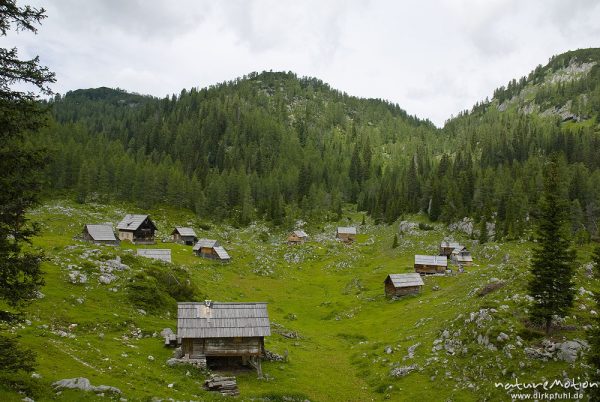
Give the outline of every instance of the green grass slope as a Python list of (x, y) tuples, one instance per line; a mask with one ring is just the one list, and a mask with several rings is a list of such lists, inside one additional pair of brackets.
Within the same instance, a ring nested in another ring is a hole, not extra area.
[[(190, 247), (167, 242), (145, 247), (170, 248), (174, 257), (171, 265), (135, 257), (131, 250), (137, 247), (126, 244), (116, 247), (91, 245), (74, 239), (85, 223), (118, 222), (124, 213), (142, 212), (126, 205), (80, 205), (59, 199), (30, 212), (30, 218), (41, 223), (42, 231), (33, 244), (46, 252), (44, 296), (26, 308), (25, 320), (11, 328), (38, 356), (36, 388), (31, 396), (38, 400), (103, 400), (107, 398), (77, 391), (54, 393), (49, 384), (62, 378), (87, 377), (93, 385), (118, 386), (127, 400), (224, 400), (221, 396), (201, 390), (205, 374), (189, 367), (168, 367), (165, 363), (172, 353), (158, 334), (164, 327), (176, 328), (175, 301), (172, 294), (149, 292), (146, 310), (132, 304), (128, 289), (131, 280), (155, 272), (172, 272), (174, 277), (190, 281), (198, 301), (267, 301), (273, 334), (265, 340), (266, 349), (288, 356), (288, 362), (264, 362), (265, 379), (257, 379), (255, 371), (236, 373), (242, 400), (287, 401), (299, 400), (328, 401), (416, 400), (446, 401), (510, 400), (505, 391), (495, 388), (493, 382), (528, 381), (583, 376), (586, 368), (582, 357), (572, 363), (551, 359), (547, 362), (526, 357), (523, 348), (540, 346), (543, 336), (524, 327), (528, 302), (524, 292), (531, 244), (524, 242), (480, 245), (437, 224), (430, 232), (417, 229), (401, 236), (398, 249), (390, 248), (397, 226), (360, 225), (362, 215), (348, 210), (339, 224), (359, 226), (358, 240), (350, 246), (334, 241), (335, 223), (306, 226), (311, 241), (301, 246), (287, 246), (284, 233), (256, 223), (240, 230), (229, 226), (206, 226), (184, 210), (162, 209), (148, 211), (161, 231), (158, 238), (166, 239), (174, 225), (193, 225), (200, 237), (216, 238), (227, 248), (233, 260), (227, 265), (194, 257)], [(447, 235), (464, 242), (472, 251), (476, 264), (461, 275), (426, 277), (422, 294), (392, 301), (383, 297), (383, 281), (388, 273), (411, 272), (414, 253), (436, 253), (439, 242)], [(554, 340), (585, 339), (585, 326), (591, 324), (593, 304), (589, 292), (597, 287), (587, 275), (583, 264), (589, 260), (589, 250), (581, 249), (577, 277), (578, 299), (571, 315), (564, 320), (565, 329), (554, 334)], [(118, 278), (108, 285), (98, 281), (103, 263), (118, 256), (130, 269), (113, 272)], [(0, 384), (0, 400), (20, 400), (24, 396)], [(477, 295), (484, 285), (501, 281), (506, 285), (484, 296)], [(389, 374), (394, 368), (411, 366), (415, 369), (399, 379)], [(87, 277), (86, 283), (72, 283), (69, 277), (75, 270)], [(153, 301), (163, 300), (165, 307), (151, 311)], [(496, 340), (501, 331), (509, 336), (504, 343)]]

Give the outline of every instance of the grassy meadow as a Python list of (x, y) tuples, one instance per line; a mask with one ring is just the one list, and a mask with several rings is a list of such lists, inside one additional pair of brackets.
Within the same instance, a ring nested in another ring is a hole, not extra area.
[[(37, 356), (39, 380), (29, 379), (35, 400), (144, 400), (161, 399), (211, 401), (226, 398), (201, 389), (206, 374), (191, 367), (168, 367), (165, 363), (172, 354), (158, 334), (166, 326), (176, 331), (175, 301), (168, 299), (167, 307), (154, 311), (134, 305), (129, 296), (130, 281), (151, 270), (176, 271), (194, 287), (196, 301), (267, 301), (273, 335), (265, 339), (266, 349), (288, 357), (287, 362), (263, 362), (264, 379), (258, 379), (254, 371), (236, 373), (242, 400), (269, 401), (357, 401), (402, 400), (447, 401), (511, 400), (504, 391), (494, 387), (494, 381), (533, 380), (583, 376), (586, 369), (584, 358), (574, 362), (533, 360), (525, 356), (524, 347), (540, 345), (542, 335), (524, 326), (528, 302), (525, 288), (532, 243), (521, 241), (480, 245), (458, 233), (451, 233), (441, 224), (433, 224), (433, 230), (415, 229), (400, 236), (398, 248), (391, 247), (398, 225), (361, 224), (363, 214), (347, 210), (342, 221), (304, 227), (311, 239), (303, 245), (289, 246), (285, 243), (287, 232), (258, 223), (242, 228), (205, 223), (189, 212), (167, 208), (145, 211), (123, 204), (78, 204), (64, 200), (49, 201), (30, 213), (28, 218), (41, 224), (41, 232), (32, 245), (45, 251), (43, 297), (26, 307), (23, 320), (10, 328)], [(463, 242), (471, 251), (476, 264), (459, 275), (426, 277), (423, 293), (394, 301), (384, 297), (383, 282), (388, 273), (412, 272), (414, 254), (437, 254), (439, 242), (447, 237)], [(136, 257), (132, 251), (139, 246), (123, 243), (117, 247), (92, 245), (76, 239), (85, 223), (111, 222), (114, 226), (125, 213), (149, 213), (159, 229), (157, 245), (147, 247), (172, 249), (172, 265)], [(554, 340), (585, 339), (585, 326), (591, 323), (594, 305), (589, 291), (597, 288), (583, 266), (589, 261), (590, 248), (580, 248), (577, 275), (578, 296), (573, 312), (564, 322), (565, 329), (554, 334)], [(191, 247), (167, 242), (173, 226), (193, 226), (199, 237), (217, 238), (233, 258), (229, 265), (194, 257)], [(93, 385), (109, 385), (121, 389), (122, 396), (99, 396), (78, 391), (54, 392), (49, 384), (62, 378), (87, 377)], [(108, 285), (98, 282), (100, 262), (118, 257), (131, 269), (116, 272), (118, 279)], [(334, 240), (337, 225), (357, 225), (359, 233), (356, 243), (347, 246)], [(0, 400), (18, 401), (24, 396), (0, 384)], [(433, 350), (437, 339), (451, 339), (456, 350)], [(482, 297), (478, 293), (486, 284), (503, 281), (504, 286)], [(414, 370), (399, 379), (390, 375), (391, 369), (414, 365)], [(491, 318), (476, 323), (468, 317), (485, 309)], [(87, 277), (86, 283), (71, 283), (69, 276), (75, 270)], [(486, 336), (497, 347), (496, 351), (478, 341), (478, 335)], [(495, 340), (501, 331), (510, 338), (503, 343)], [(414, 222), (425, 221), (419, 215), (405, 218)], [(383, 351), (389, 346), (393, 353)]]

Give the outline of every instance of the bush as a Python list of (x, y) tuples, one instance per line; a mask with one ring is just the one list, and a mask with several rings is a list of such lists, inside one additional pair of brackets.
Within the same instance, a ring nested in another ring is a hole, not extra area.
[(30, 372), (34, 370), (35, 364), (35, 356), (34, 352), (19, 345), (15, 337), (8, 337), (4, 335), (0, 335), (0, 372), (16, 372), (21, 371)]
[(423, 223), (419, 223), (418, 226), (420, 230), (429, 231), (434, 229), (435, 228), (431, 225), (430, 225)]
[(127, 287), (127, 296), (134, 307), (143, 309), (149, 312), (157, 312), (166, 310), (170, 307), (174, 308), (175, 300), (168, 295), (159, 287), (159, 283), (155, 277), (139, 273), (131, 278)]
[(208, 231), (209, 230), (211, 230), (212, 226), (210, 224), (206, 223), (199, 223), (198, 226), (200, 229)]
[(170, 266), (166, 267), (152, 266), (147, 268), (145, 273), (141, 273), (137, 274), (131, 278), (127, 287), (127, 294), (130, 301), (136, 308), (140, 308), (153, 313), (167, 310), (171, 311), (176, 308), (176, 302), (194, 300), (197, 296), (196, 289), (192, 284), (187, 272), (183, 269)]

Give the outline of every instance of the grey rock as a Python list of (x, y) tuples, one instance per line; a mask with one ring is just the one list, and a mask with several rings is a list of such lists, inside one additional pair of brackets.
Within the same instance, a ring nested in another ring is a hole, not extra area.
[(568, 341), (558, 344), (557, 352), (556, 354), (558, 359), (571, 363), (576, 361), (580, 353), (587, 345), (586, 343), (581, 343), (577, 341)]
[(399, 367), (395, 368), (390, 371), (390, 376), (395, 377), (397, 378), (402, 377), (417, 369), (419, 367), (415, 364), (412, 364), (414, 365)]
[(508, 340), (509, 338), (509, 337), (506, 333), (502, 332), (498, 335), (497, 340), (499, 342), (504, 342)]
[(384, 352), (387, 354), (392, 354), (393, 352), (393, 348), (391, 346), (387, 346), (384, 348)]
[(177, 359), (181, 359), (184, 355), (184, 354), (181, 347), (177, 347), (173, 352), (173, 358)]
[(173, 331), (169, 328), (165, 328), (160, 332), (160, 336), (164, 338), (169, 335), (172, 335), (173, 333)]

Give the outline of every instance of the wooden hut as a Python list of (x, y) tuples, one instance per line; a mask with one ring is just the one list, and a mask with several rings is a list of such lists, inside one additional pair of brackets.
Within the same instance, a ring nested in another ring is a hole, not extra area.
[(384, 282), (385, 295), (388, 297), (398, 297), (410, 294), (419, 294), (424, 283), (419, 273), (406, 273), (404, 274), (392, 274), (388, 275)]
[(188, 245), (194, 245), (198, 240), (195, 232), (193, 228), (185, 227), (176, 227), (171, 234), (172, 236), (172, 240), (177, 243)]
[(208, 367), (216, 367), (233, 364), (250, 365), (256, 369), (260, 377), (262, 377), (261, 362), (261, 357), (264, 353), (264, 336), (270, 336), (270, 325), (266, 303), (225, 303), (206, 301), (202, 303), (188, 302), (178, 304), (177, 337), (180, 342), (185, 359), (205, 360)]
[(336, 234), (336, 238), (342, 241), (347, 243), (352, 242), (355, 240), (357, 232), (356, 227), (338, 227), (337, 230)]
[(119, 241), (114, 234), (112, 226), (107, 224), (86, 224), (83, 229), (82, 236), (84, 240), (92, 242), (96, 244), (118, 245)]
[(288, 236), (287, 240), (288, 244), (300, 244), (305, 242), (308, 237), (308, 235), (302, 230), (295, 230)]
[(455, 242), (443, 241), (442, 243), (441, 241), (439, 255), (450, 257), (453, 251), (458, 248), (464, 247), (459, 244), (461, 243)]
[(155, 232), (157, 228), (148, 215), (143, 215), (127, 214), (121, 222), (117, 226), (119, 233), (119, 239), (129, 241), (135, 244), (155, 244)]
[(142, 257), (154, 259), (163, 261), (167, 262), (171, 262), (171, 249), (137, 249), (137, 255)]
[(471, 254), (463, 245), (459, 248), (455, 248), (451, 255), (451, 262), (455, 264), (464, 266), (468, 266), (472, 265), (473, 261)]
[(445, 273), (448, 265), (448, 260), (446, 256), (437, 256), (419, 255), (415, 255), (415, 259), (414, 268), (416, 273), (422, 274), (426, 274)]
[(227, 252), (216, 240), (210, 239), (199, 239), (197, 243), (194, 245), (193, 250), (196, 255), (205, 258), (213, 259), (217, 259), (225, 262), (230, 261), (231, 258)]

